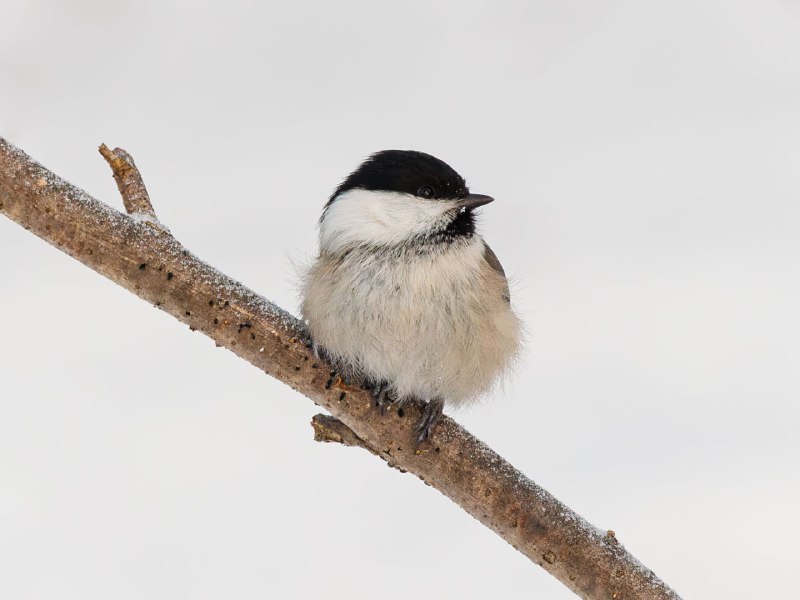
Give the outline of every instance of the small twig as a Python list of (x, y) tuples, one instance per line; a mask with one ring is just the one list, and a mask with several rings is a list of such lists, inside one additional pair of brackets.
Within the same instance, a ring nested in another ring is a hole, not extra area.
[(340, 443), (346, 446), (353, 446), (362, 447), (368, 450), (372, 451), (372, 449), (341, 421), (333, 416), (322, 414), (317, 414), (312, 419), (311, 423), (314, 430), (314, 440), (320, 442)]
[(116, 182), (128, 214), (143, 216), (145, 221), (155, 225), (162, 229), (151, 203), (142, 177), (131, 156), (124, 149), (116, 148), (112, 151), (104, 144), (99, 145), (99, 151), (111, 167)]
[(314, 430), (314, 441), (326, 443), (338, 443), (345, 446), (362, 448), (385, 461), (387, 465), (403, 473), (407, 473), (407, 470), (398, 465), (393, 459), (390, 451), (379, 451), (371, 446), (344, 423), (335, 417), (323, 414), (317, 414), (312, 419), (311, 423)]

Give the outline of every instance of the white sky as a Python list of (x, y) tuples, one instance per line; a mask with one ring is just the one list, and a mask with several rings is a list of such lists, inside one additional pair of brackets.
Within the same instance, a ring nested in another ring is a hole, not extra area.
[[(439, 155), (467, 177), (474, 190), (499, 199), (484, 211), (481, 229), (514, 279), (514, 302), (529, 330), (528, 350), (515, 377), (490, 403), (457, 415), (472, 431), (597, 526), (612, 529), (629, 549), (686, 598), (796, 597), (800, 493), (800, 316), (800, 2), (793, 0), (442, 2), (138, 2), (4, 0), (0, 25), (0, 134), (98, 198), (121, 207), (112, 177), (95, 148), (101, 142), (127, 148), (141, 167), (162, 220), (194, 253), (289, 309), (298, 306), (295, 270), (315, 252), (315, 221), (330, 191), (367, 153), (384, 148), (413, 148)], [(192, 599), (307, 598), (324, 588), (330, 598), (572, 598), (571, 593), (435, 491), (357, 450), (312, 443), (312, 403), (5, 220), (0, 220), (0, 598)]]

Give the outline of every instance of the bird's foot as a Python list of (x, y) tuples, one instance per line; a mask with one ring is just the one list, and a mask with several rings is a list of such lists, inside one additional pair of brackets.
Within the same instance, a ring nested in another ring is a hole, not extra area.
[(429, 401), (425, 405), (420, 422), (417, 428), (417, 446), (430, 439), (432, 430), (440, 420), (443, 413), (444, 401), (441, 399), (434, 399)]
[(367, 383), (366, 385), (372, 392), (375, 405), (379, 410), (381, 415), (385, 415), (388, 408), (393, 402), (389, 389), (389, 385), (387, 381), (382, 381), (377, 383)]
[(337, 359), (326, 351), (324, 347), (318, 345), (312, 341), (312, 347), (315, 357), (330, 363), (333, 369), (330, 374), (331, 378), (339, 378), (344, 385), (351, 386), (356, 378), (353, 369)]

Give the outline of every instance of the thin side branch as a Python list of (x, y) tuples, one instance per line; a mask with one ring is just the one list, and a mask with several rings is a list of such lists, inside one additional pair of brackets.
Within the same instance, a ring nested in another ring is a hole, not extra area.
[(321, 414), (317, 414), (312, 419), (311, 423), (314, 430), (314, 440), (320, 442), (337, 443), (347, 446), (361, 447), (366, 449), (375, 454), (378, 454), (368, 446), (348, 427), (341, 421), (329, 415)]
[[(611, 535), (594, 527), (449, 418), (443, 418), (432, 433), (431, 439), (415, 452), (415, 427), (421, 415), (421, 404), (407, 403), (402, 410), (380, 414), (368, 390), (346, 385), (325, 362), (315, 357), (301, 321), (192, 255), (167, 231), (119, 213), (63, 180), (0, 138), (0, 212), (56, 247), (223, 346), (260, 369), (286, 383), (330, 412), (336, 420), (315, 418), (318, 438), (363, 446), (399, 469), (411, 472), (440, 491), (584, 599), (674, 600), (679, 597), (637, 560)], [(128, 156), (108, 151), (129, 211), (136, 215), (156, 216), (137, 181), (142, 180)]]
[(111, 167), (113, 174), (124, 203), (127, 213), (131, 215), (138, 215), (153, 223), (158, 225), (158, 220), (149, 198), (143, 179), (131, 156), (124, 149), (116, 148), (112, 151), (104, 144), (99, 145), (99, 151)]

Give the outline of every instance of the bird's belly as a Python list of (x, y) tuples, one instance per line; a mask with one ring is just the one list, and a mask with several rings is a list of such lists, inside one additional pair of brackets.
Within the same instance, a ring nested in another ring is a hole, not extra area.
[(489, 279), (492, 274), (483, 269), (480, 255), (466, 254), (467, 261), (418, 260), (413, 262), (359, 261), (358, 268), (348, 268), (344, 263), (327, 277), (310, 277), (305, 296), (303, 311), (315, 340), (334, 358), (375, 380), (388, 382), (397, 397), (441, 398), (451, 404), (471, 400), (488, 391), (517, 350), (519, 330), (517, 318), (499, 293), (492, 293)]

